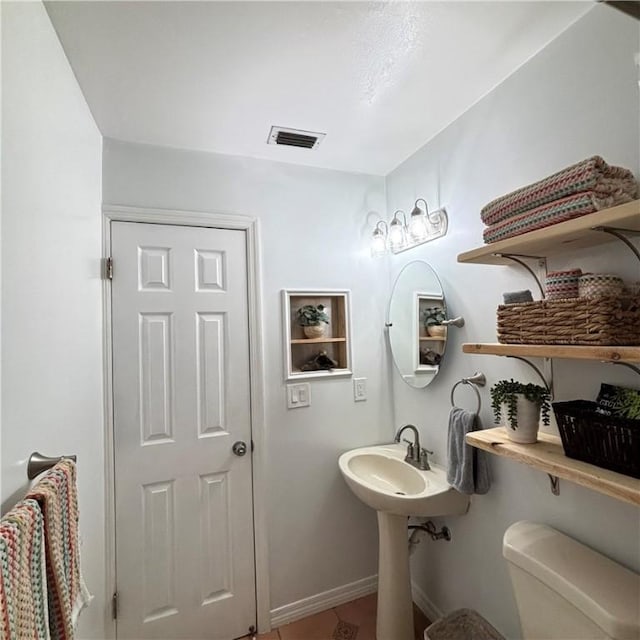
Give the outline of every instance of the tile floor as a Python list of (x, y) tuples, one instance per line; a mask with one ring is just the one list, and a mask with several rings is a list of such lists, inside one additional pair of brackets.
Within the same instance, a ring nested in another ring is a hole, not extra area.
[[(377, 593), (369, 595), (283, 626), (266, 634), (257, 635), (257, 640), (376, 640), (375, 633), (375, 626), (377, 605), (376, 601)], [(429, 622), (422, 612), (414, 604), (414, 618), (415, 640), (423, 640), (423, 633)]]

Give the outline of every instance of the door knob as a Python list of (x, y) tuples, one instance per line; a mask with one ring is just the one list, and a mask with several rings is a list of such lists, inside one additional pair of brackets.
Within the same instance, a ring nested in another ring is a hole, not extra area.
[(246, 454), (247, 450), (247, 446), (245, 442), (241, 441), (238, 441), (233, 444), (232, 449), (233, 453), (238, 456), (243, 456)]

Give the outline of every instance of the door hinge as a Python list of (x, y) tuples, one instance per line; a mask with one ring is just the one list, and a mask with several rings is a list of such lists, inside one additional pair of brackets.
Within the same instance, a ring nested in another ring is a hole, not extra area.
[(112, 619), (116, 620), (118, 616), (118, 595), (117, 590), (115, 593), (114, 591), (112, 598), (111, 607)]
[(105, 278), (109, 280), (113, 280), (113, 258), (111, 257), (107, 257), (104, 262), (104, 270)]

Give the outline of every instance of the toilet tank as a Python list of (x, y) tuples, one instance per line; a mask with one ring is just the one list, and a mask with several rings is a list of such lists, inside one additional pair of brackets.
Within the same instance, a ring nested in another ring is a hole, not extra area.
[(522, 521), (511, 525), (504, 534), (503, 553), (508, 563), (524, 640), (640, 640), (640, 576), (571, 538), (545, 525)]

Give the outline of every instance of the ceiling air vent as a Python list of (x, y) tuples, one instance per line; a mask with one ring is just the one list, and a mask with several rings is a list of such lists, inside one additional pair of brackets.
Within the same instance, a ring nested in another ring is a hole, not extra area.
[(269, 136), (268, 144), (282, 145), (310, 149), (314, 149), (318, 147), (321, 142), (324, 138), (326, 134), (275, 126), (272, 126)]

